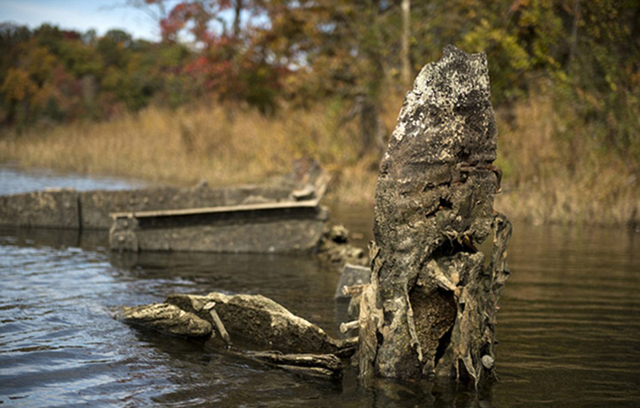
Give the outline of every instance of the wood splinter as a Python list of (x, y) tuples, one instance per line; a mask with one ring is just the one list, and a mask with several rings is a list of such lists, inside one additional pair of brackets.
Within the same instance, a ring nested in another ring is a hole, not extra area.
[(229, 347), (232, 343), (229, 335), (222, 321), (219, 316), (215, 310), (215, 302), (208, 302), (203, 308), (209, 312), (216, 327), (221, 336), (226, 343)]
[(364, 289), (365, 285), (353, 285), (351, 286), (345, 286), (342, 290), (343, 294), (346, 296), (352, 297), (360, 295)]
[(261, 352), (253, 351), (246, 351), (241, 354), (242, 356), (266, 363), (288, 371), (307, 376), (322, 378), (329, 378), (338, 379), (342, 377), (342, 364), (340, 358), (332, 354), (286, 354), (275, 351), (265, 351)]
[(341, 323), (340, 328), (339, 328), (341, 333), (345, 334), (346, 333), (350, 330), (355, 329), (359, 327), (359, 322), (360, 321), (356, 320), (354, 321)]

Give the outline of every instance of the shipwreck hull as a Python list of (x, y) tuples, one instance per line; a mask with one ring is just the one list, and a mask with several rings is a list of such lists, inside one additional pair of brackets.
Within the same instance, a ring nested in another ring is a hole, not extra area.
[(101, 190), (79, 192), (79, 191), (65, 189), (40, 191), (13, 195), (0, 196), (0, 226), (35, 228), (108, 229), (112, 226), (113, 218), (109, 215), (113, 213), (171, 210), (221, 206), (234, 206), (253, 201), (280, 202), (290, 200), (291, 188), (254, 186), (235, 187), (211, 189), (206, 187), (188, 189), (182, 188), (165, 187), (115, 191)]
[(254, 186), (239, 186), (212, 189), (204, 185), (193, 188), (160, 187), (117, 191), (101, 190), (80, 192), (70, 189), (55, 189), (0, 197), (0, 226), (22, 228), (49, 228), (83, 230), (109, 230), (112, 249), (120, 251), (179, 251), (249, 253), (297, 252), (314, 250), (322, 237), (322, 231), (328, 218), (328, 211), (318, 203), (324, 194), (329, 177), (317, 164), (311, 162), (294, 166), (294, 173), (271, 180), (269, 184)]
[(322, 235), (323, 229), (328, 219), (328, 211), (314, 200), (308, 202), (263, 204), (217, 207), (196, 209), (113, 214), (114, 222), (110, 232), (110, 244), (112, 249), (120, 251), (183, 251), (239, 253), (279, 253), (309, 251), (315, 249)]
[(0, 226), (13, 227), (67, 228), (72, 229), (80, 229), (82, 225), (81, 221), (78, 192), (71, 190), (58, 190), (56, 191), (42, 191), (4, 196), (0, 196)]

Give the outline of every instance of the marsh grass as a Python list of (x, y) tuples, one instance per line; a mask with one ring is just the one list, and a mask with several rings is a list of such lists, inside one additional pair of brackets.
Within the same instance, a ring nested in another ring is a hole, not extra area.
[(615, 225), (640, 226), (640, 164), (622, 152), (616, 151), (603, 144), (602, 128), (598, 124), (582, 122), (572, 106), (560, 103), (551, 96), (535, 95), (526, 101), (518, 103), (509, 112), (503, 111), (497, 114), (499, 133), (498, 164), (504, 171), (504, 192), (497, 197), (497, 206), (500, 211), (537, 224), (545, 223)]
[[(372, 203), (377, 175), (378, 160), (376, 156), (359, 157), (360, 146), (356, 123), (341, 120), (342, 105), (317, 106), (307, 110), (285, 108), (269, 118), (246, 108), (202, 104), (173, 110), (152, 107), (135, 114), (128, 114), (108, 122), (61, 125), (47, 129), (32, 129), (20, 134), (5, 130), (0, 136), (0, 161), (15, 162), (24, 167), (44, 167), (64, 172), (141, 178), (153, 182), (177, 185), (191, 185), (204, 180), (215, 186), (260, 182), (270, 176), (289, 172), (293, 159), (309, 157), (317, 160), (334, 175), (328, 198), (336, 203), (355, 204)], [(597, 135), (598, 127), (579, 122), (570, 108), (558, 109), (552, 97), (535, 96), (497, 113), (499, 132), (499, 150), (498, 165), (504, 169), (503, 192), (497, 196), (497, 208), (514, 218), (536, 223), (546, 223), (621, 225), (640, 222), (640, 192), (638, 163), (624, 161), (621, 156), (603, 148)], [(400, 95), (388, 98), (382, 120), (389, 131), (393, 128), (402, 99)]]
[(16, 161), (23, 167), (43, 167), (86, 174), (105, 174), (143, 178), (151, 181), (186, 185), (206, 180), (215, 185), (226, 185), (238, 183), (257, 182), (271, 175), (290, 171), (293, 158), (314, 157), (333, 169), (356, 160), (357, 145), (349, 138), (349, 125), (336, 136), (332, 128), (334, 122), (330, 114), (307, 111), (285, 112), (273, 117), (266, 117), (253, 110), (201, 105), (195, 107), (172, 110), (149, 108), (137, 114), (127, 114), (109, 122), (97, 123), (78, 123), (45, 129), (32, 129), (21, 134), (6, 132), (0, 139), (0, 161)]

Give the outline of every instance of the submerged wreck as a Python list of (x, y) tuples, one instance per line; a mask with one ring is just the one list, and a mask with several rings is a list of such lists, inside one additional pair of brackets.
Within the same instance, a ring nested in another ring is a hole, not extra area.
[(185, 208), (139, 211), (114, 212), (110, 214), (113, 221), (110, 231), (109, 239), (112, 250), (125, 251), (153, 250), (158, 251), (192, 251), (262, 253), (311, 251), (317, 247), (329, 217), (329, 211), (320, 204), (329, 176), (316, 165), (310, 173), (306, 173), (296, 184), (296, 188), (289, 190), (286, 194), (281, 189), (265, 190), (244, 197), (240, 202), (223, 198), (210, 201), (208, 205)]
[(313, 162), (303, 165), (297, 164), (294, 173), (276, 179), (265, 185), (213, 188), (203, 185), (191, 189), (168, 187), (160, 187), (115, 191), (101, 190), (80, 192), (70, 189), (55, 189), (0, 197), (0, 226), (27, 228), (58, 228), (82, 230), (109, 230), (109, 239), (112, 249), (118, 251), (141, 251), (146, 250), (181, 251), (238, 252), (253, 253), (310, 251), (318, 247), (329, 216), (328, 210), (320, 204), (329, 179), (329, 175)]
[[(339, 341), (328, 338), (321, 329), (293, 315), (267, 298), (213, 294), (202, 297), (181, 295), (170, 296), (163, 304), (125, 309), (125, 320), (174, 334), (222, 338), (228, 347), (244, 338), (276, 351), (328, 356), (317, 359), (325, 363), (334, 360), (338, 355), (349, 356), (357, 342), (355, 362), (365, 383), (373, 376), (409, 380), (440, 377), (470, 383), (476, 387), (482, 381), (495, 379), (495, 331), (499, 297), (510, 274), (507, 268), (507, 248), (512, 229), (507, 218), (493, 209), (493, 196), (499, 192), (501, 172), (493, 163), (496, 157), (496, 128), (491, 103), (486, 55), (468, 54), (450, 45), (445, 49), (441, 60), (424, 67), (406, 98), (387, 151), (382, 160), (375, 198), (374, 241), (370, 245), (371, 269), (347, 266), (335, 298), (351, 297), (349, 312), (355, 319), (340, 326), (343, 333), (358, 333), (351, 341)], [(493, 245), (487, 260), (477, 246), (491, 236)], [(289, 364), (299, 359), (295, 354), (282, 359)], [(314, 371), (336, 377), (324, 368)], [(304, 356), (302, 365), (308, 367), (309, 358)]]

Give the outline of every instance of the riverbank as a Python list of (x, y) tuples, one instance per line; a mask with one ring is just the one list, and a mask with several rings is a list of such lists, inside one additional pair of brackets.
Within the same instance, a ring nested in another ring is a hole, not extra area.
[[(373, 156), (359, 157), (360, 146), (356, 121), (341, 123), (342, 106), (317, 107), (307, 110), (284, 109), (272, 117), (266, 117), (253, 110), (215, 106), (198, 105), (174, 110), (150, 108), (136, 114), (127, 114), (109, 122), (97, 123), (77, 123), (41, 129), (31, 129), (20, 134), (7, 130), (0, 134), (0, 162), (13, 162), (24, 168), (42, 167), (64, 172), (137, 178), (151, 182), (187, 186), (206, 180), (212, 186), (259, 182), (271, 176), (290, 171), (292, 158), (311, 157), (319, 161), (333, 176), (327, 199), (340, 204), (372, 204), (379, 160)], [(548, 223), (604, 225), (613, 226), (640, 225), (640, 164), (628, 161), (601, 146), (599, 125), (576, 122), (570, 108), (558, 110), (551, 97), (533, 96), (507, 109), (496, 112), (499, 131), (499, 155), (497, 163), (503, 170), (503, 192), (497, 196), (496, 208), (512, 218), (537, 224)], [(382, 120), (388, 130), (393, 128), (402, 97), (389, 98)]]

